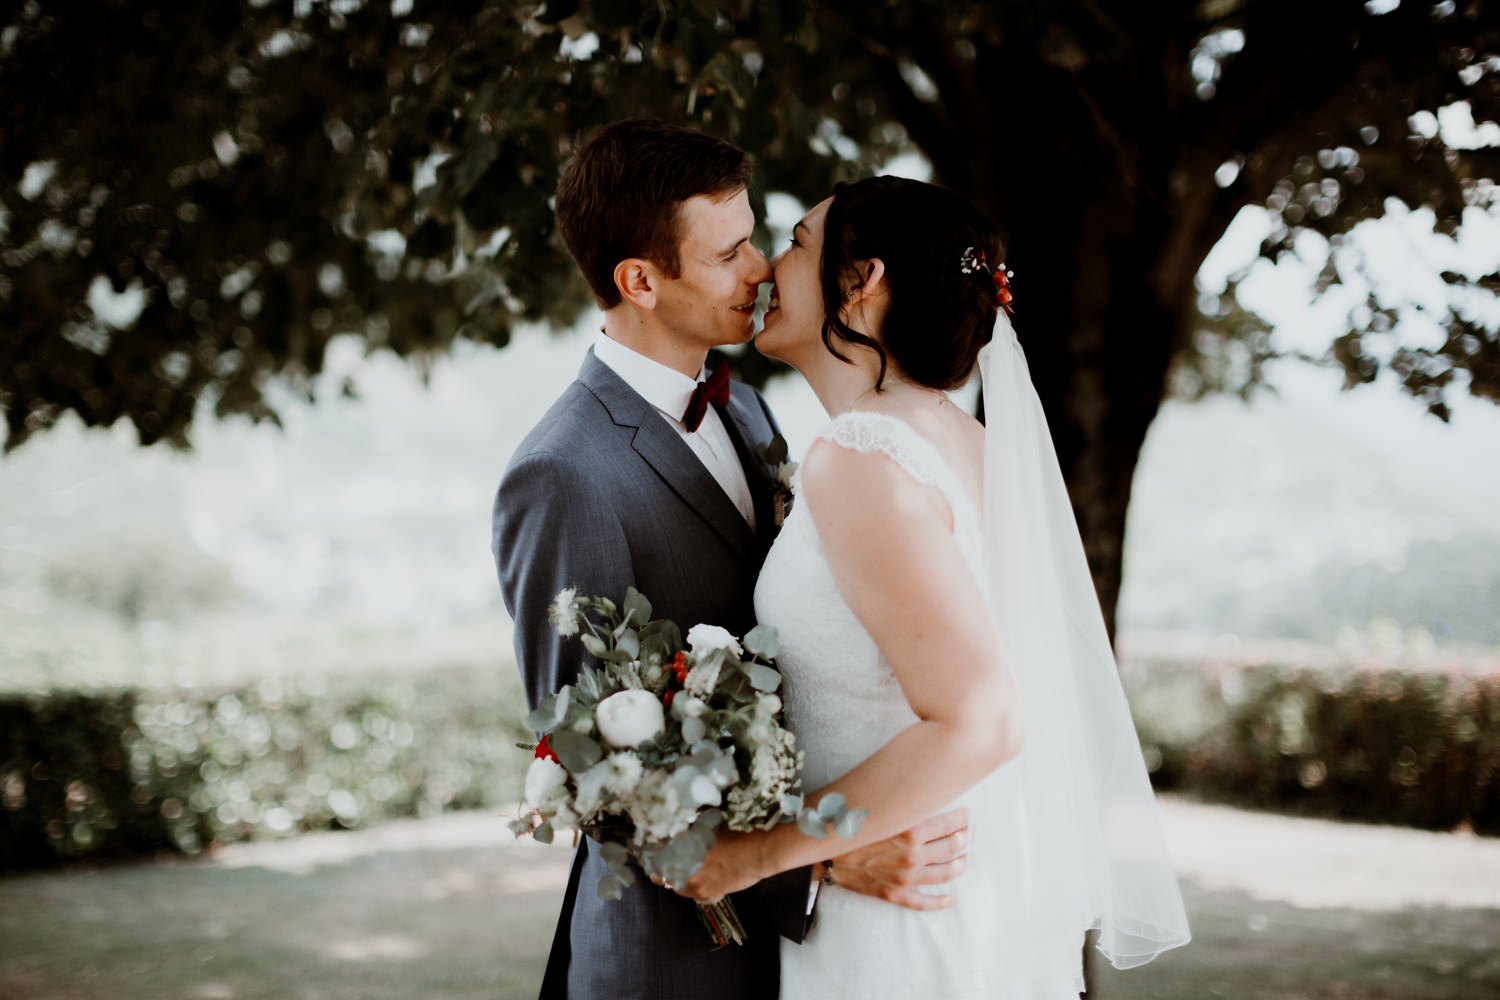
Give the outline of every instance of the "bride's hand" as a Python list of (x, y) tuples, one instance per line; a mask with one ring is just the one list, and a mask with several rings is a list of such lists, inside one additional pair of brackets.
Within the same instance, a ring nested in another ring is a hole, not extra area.
[(740, 833), (720, 830), (700, 869), (687, 883), (673, 887), (677, 893), (700, 902), (710, 902), (756, 884), (767, 874), (762, 869), (765, 836), (752, 833)]

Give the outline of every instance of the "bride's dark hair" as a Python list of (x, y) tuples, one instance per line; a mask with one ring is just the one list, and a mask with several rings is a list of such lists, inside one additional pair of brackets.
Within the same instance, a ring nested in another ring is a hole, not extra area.
[[(996, 293), (989, 268), (1000, 264), (996, 238), (986, 217), (963, 198), (940, 187), (904, 178), (882, 176), (836, 186), (825, 220), (821, 273), (825, 318), (821, 339), (831, 353), (848, 362), (833, 339), (875, 350), (881, 359), (877, 390), (885, 378), (889, 361), (894, 361), (905, 376), (926, 387), (945, 390), (960, 387), (972, 373), (979, 351), (990, 338), (995, 317)], [(846, 290), (865, 281), (869, 261), (877, 258), (883, 261), (890, 302), (877, 341), (851, 328), (838, 318)], [(990, 267), (964, 268), (965, 252), (971, 248), (982, 252)]]

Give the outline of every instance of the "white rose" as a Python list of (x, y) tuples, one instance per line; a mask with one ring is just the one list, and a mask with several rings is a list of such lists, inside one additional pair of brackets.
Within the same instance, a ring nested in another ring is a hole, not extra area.
[(665, 719), (662, 704), (652, 693), (643, 690), (634, 689), (619, 692), (603, 700), (596, 708), (596, 722), (600, 733), (605, 742), (615, 748), (631, 748), (654, 737), (665, 729)]
[(686, 636), (691, 652), (695, 655), (702, 655), (717, 650), (727, 650), (737, 657), (743, 656), (743, 650), (739, 642), (732, 633), (722, 627), (704, 624), (698, 624), (691, 628)]
[(542, 808), (554, 797), (554, 793), (565, 785), (568, 777), (567, 771), (555, 761), (549, 758), (544, 757), (534, 759), (526, 775), (524, 786), (525, 801), (534, 808)]

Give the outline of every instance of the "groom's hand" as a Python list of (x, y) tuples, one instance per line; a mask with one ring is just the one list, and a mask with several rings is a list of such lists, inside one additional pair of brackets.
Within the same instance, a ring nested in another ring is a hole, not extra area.
[(951, 895), (937, 895), (919, 891), (918, 886), (946, 883), (959, 876), (967, 866), (963, 852), (967, 844), (969, 815), (967, 809), (958, 809), (928, 819), (896, 836), (833, 858), (834, 880), (840, 887), (915, 910), (937, 910), (952, 906), (956, 899)]

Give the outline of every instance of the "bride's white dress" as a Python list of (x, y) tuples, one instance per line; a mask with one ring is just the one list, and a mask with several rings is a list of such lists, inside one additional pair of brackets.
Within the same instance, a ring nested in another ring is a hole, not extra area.
[[(1012, 769), (1001, 768), (957, 800), (971, 810), (967, 871), (950, 885), (935, 890), (956, 895), (957, 904), (945, 910), (917, 912), (831, 886), (821, 888), (813, 928), (803, 944), (781, 941), (782, 1000), (962, 998), (1073, 998), (1082, 990), (1082, 939), (1076, 927), (1039, 928), (1026, 873), (1002, 862), (1026, 835), (1013, 804)], [(837, 590), (805, 498), (800, 494), (765, 562), (755, 593), (757, 619), (778, 629), (787, 720), (805, 754), (804, 787), (813, 791), (844, 775), (916, 720), (892, 669)], [(851, 411), (836, 418), (818, 436), (840, 447), (883, 456), (945, 497), (953, 515), (953, 533), (974, 574), (973, 586), (984, 587), (982, 523), (972, 501), (934, 446), (903, 421), (883, 414)], [(1016, 982), (1017, 968), (1050, 969), (1045, 979)], [(837, 839), (829, 839), (829, 854), (840, 853)], [(1032, 954), (1016, 955), (1020, 941)], [(1038, 962), (1037, 947), (1050, 954)]]

